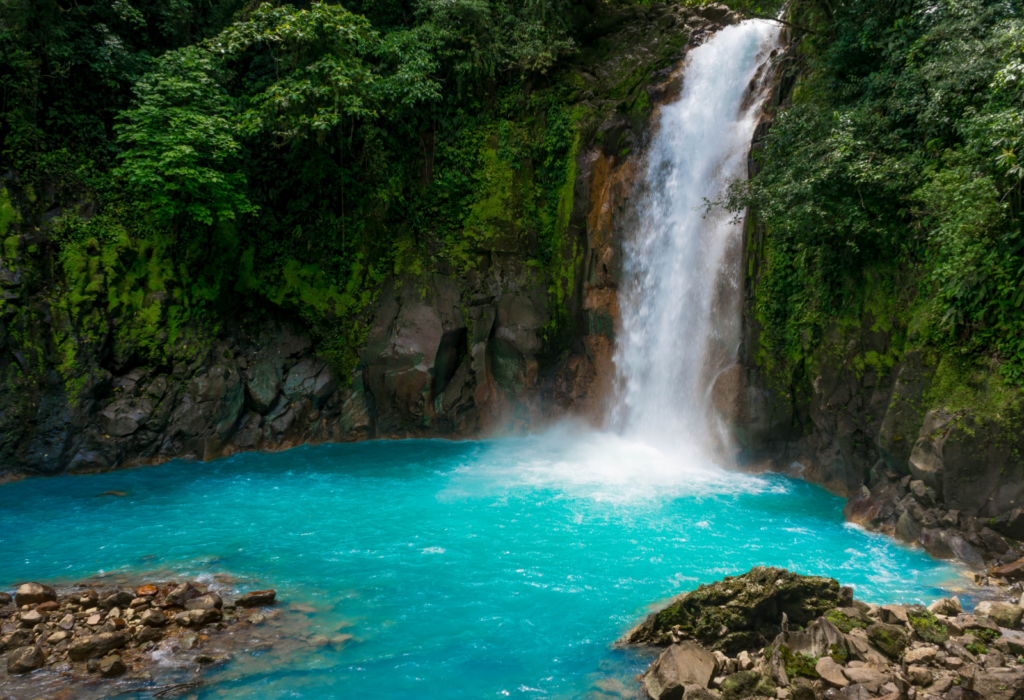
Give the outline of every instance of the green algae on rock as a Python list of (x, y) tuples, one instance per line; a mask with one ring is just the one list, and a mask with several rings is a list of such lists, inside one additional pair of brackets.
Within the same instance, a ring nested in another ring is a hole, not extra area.
[(783, 613), (794, 624), (803, 626), (843, 603), (844, 593), (834, 579), (799, 575), (780, 568), (758, 567), (745, 574), (702, 586), (678, 598), (661, 610), (648, 616), (645, 621), (627, 633), (620, 641), (625, 643), (659, 645), (670, 644), (682, 639), (694, 639), (714, 650), (733, 652), (761, 648), (779, 632)]

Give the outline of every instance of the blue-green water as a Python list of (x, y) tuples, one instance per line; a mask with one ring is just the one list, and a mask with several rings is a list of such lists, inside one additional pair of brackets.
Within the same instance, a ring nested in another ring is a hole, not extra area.
[[(844, 525), (841, 500), (816, 487), (772, 475), (756, 477), (724, 472), (708, 464), (682, 463), (644, 446), (606, 435), (557, 432), (538, 437), (480, 442), (402, 441), (300, 448), (277, 454), (250, 454), (205, 464), (181, 462), (98, 475), (27, 480), (0, 486), (0, 587), (26, 580), (75, 580), (104, 571), (134, 575), (156, 570), (182, 578), (229, 574), (242, 580), (235, 588), (274, 587), (283, 603), (309, 604), (309, 633), (351, 633), (356, 639), (341, 650), (303, 645), (261, 655), (240, 654), (229, 667), (205, 674), (217, 683), (195, 692), (198, 697), (392, 698), (583, 697), (611, 677), (626, 681), (646, 663), (637, 653), (614, 650), (609, 645), (659, 600), (756, 565), (776, 565), (805, 573), (833, 575), (870, 602), (929, 600), (942, 594), (935, 586), (956, 576), (953, 569), (918, 552)], [(109, 490), (126, 491), (124, 498), (98, 495)]]

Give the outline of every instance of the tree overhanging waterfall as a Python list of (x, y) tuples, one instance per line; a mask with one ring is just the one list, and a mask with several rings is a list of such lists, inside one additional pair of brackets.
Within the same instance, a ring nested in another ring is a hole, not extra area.
[(653, 444), (671, 444), (673, 450), (694, 450), (702, 454), (719, 453), (726, 433), (711, 409), (710, 388), (716, 375), (735, 360), (739, 338), (740, 271), (738, 257), (728, 255), (730, 248), (740, 245), (741, 230), (728, 213), (718, 209), (707, 210), (706, 202), (715, 200), (732, 179), (746, 176), (746, 155), (765, 95), (764, 64), (778, 44), (780, 31), (774, 23), (749, 20), (718, 32), (704, 45), (691, 51), (684, 68), (681, 99), (660, 109), (660, 121), (647, 151), (646, 189), (635, 205), (635, 228), (623, 243), (624, 283), (620, 292), (621, 328), (615, 358), (618, 375), (619, 394), (612, 418), (621, 430)]

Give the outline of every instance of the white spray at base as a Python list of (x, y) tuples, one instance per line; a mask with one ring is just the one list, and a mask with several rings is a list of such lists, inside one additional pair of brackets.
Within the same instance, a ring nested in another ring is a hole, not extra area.
[(683, 87), (679, 101), (661, 108), (657, 126), (647, 152), (646, 190), (637, 206), (638, 223), (623, 243), (623, 282), (619, 294), (621, 325), (615, 356), (620, 391), (612, 419), (622, 434), (681, 457), (720, 457), (725, 430), (712, 409), (710, 390), (716, 376), (736, 360), (740, 338), (740, 225), (732, 223), (732, 216), (717, 207), (708, 215), (703, 205), (720, 197), (730, 181), (747, 175), (746, 158), (767, 87), (758, 80), (760, 69), (779, 42), (779, 26), (766, 21), (749, 21), (720, 30), (703, 45), (690, 51), (683, 67)]

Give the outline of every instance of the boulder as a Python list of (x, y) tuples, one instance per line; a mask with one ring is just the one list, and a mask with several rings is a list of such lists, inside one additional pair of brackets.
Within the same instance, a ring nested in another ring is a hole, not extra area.
[(145, 626), (136, 634), (136, 640), (139, 644), (143, 644), (147, 642), (160, 640), (164, 633), (156, 627), (149, 626)]
[(849, 685), (849, 681), (844, 674), (842, 667), (829, 656), (823, 656), (816, 662), (815, 669), (819, 676), (831, 685), (840, 688), (845, 687)]
[[(990, 524), (993, 530), (1005, 536), (1018, 541), (1024, 541), (1024, 509), (1019, 508), (1015, 508), (1010, 511), (1002, 514), (991, 521)], [(1024, 558), (1016, 563), (1024, 565)], [(1024, 578), (1024, 570), (1020, 576)]]
[(45, 622), (49, 617), (35, 610), (29, 610), (24, 612), (20, 613), (19, 618), (23, 626), (31, 628), (38, 624)]
[[(711, 649), (730, 653), (761, 648), (778, 634), (781, 617), (784, 613), (794, 626), (806, 626), (840, 603), (840, 586), (835, 580), (822, 577), (804, 576), (776, 568), (757, 567), (745, 574), (702, 586), (677, 598), (661, 611), (652, 614), (642, 623), (628, 632), (621, 641), (633, 644), (666, 644), (672, 641), (671, 634), (673, 627), (678, 626), (680, 631)], [(723, 625), (728, 632), (722, 634)]]
[(15, 604), (19, 607), (25, 605), (37, 605), (49, 601), (55, 601), (57, 597), (55, 590), (48, 586), (35, 582), (30, 582), (24, 584), (19, 587), (14, 597)]
[(0, 592), (0, 608), (9, 604), (13, 601), (13, 597), (11, 594), (4, 592)]
[(248, 371), (248, 379), (246, 385), (246, 390), (250, 406), (259, 414), (264, 415), (270, 411), (281, 389), (281, 379), (279, 371), (271, 362), (265, 360), (255, 363)]
[(684, 696), (686, 686), (695, 685), (703, 688), (708, 686), (717, 669), (717, 661), (712, 653), (694, 644), (685, 641), (678, 644), (674, 644), (664, 651), (648, 669), (643, 678), (644, 687), (653, 700), (675, 700)]
[(924, 666), (910, 665), (907, 670), (906, 677), (908, 682), (917, 687), (925, 687), (930, 685), (933, 681), (933, 675), (930, 669)]
[(909, 649), (905, 652), (904, 661), (911, 665), (915, 664), (926, 665), (931, 664), (936, 658), (938, 651), (937, 647), (930, 645)]
[(1024, 608), (1019, 606), (1003, 602), (991, 601), (984, 601), (977, 604), (973, 614), (984, 616), (989, 618), (1001, 627), (1012, 629), (1019, 629), (1021, 625), (1022, 617), (1024, 617)]
[(973, 689), (978, 695), (986, 700), (1016, 700), (1024, 696), (1024, 673), (1016, 669), (1002, 668), (1004, 669), (992, 669), (977, 673), (974, 678)]
[(904, 628), (894, 625), (883, 623), (876, 623), (868, 627), (867, 632), (868, 638), (871, 643), (891, 659), (896, 660), (902, 655), (907, 645), (907, 636)]
[(167, 618), (163, 611), (154, 609), (150, 609), (143, 612), (140, 617), (140, 621), (144, 626), (151, 627), (161, 627), (167, 623)]
[(188, 582), (183, 582), (166, 595), (165, 599), (167, 604), (172, 605), (184, 606), (187, 601), (200, 597), (201, 593), (197, 590)]
[(209, 593), (202, 596), (186, 601), (184, 607), (188, 610), (215, 609), (220, 610), (223, 606), (223, 602), (219, 595), (215, 593)]
[(943, 598), (935, 601), (926, 608), (933, 613), (939, 615), (943, 615), (949, 617), (954, 617), (963, 613), (963, 611), (959, 600), (956, 596), (952, 598)]
[(113, 654), (105, 657), (100, 661), (99, 670), (99, 674), (105, 678), (113, 678), (121, 675), (128, 669), (119, 654)]
[(132, 593), (125, 591), (117, 591), (99, 600), (99, 606), (107, 610), (111, 610), (115, 608), (127, 608), (135, 597)]
[(175, 615), (174, 620), (178, 625), (185, 627), (199, 627), (214, 622), (220, 621), (222, 618), (221, 612), (216, 609), (195, 609), (182, 612)]
[(123, 632), (106, 632), (103, 633), (76, 638), (68, 648), (68, 656), (71, 661), (81, 661), (103, 657), (110, 652), (123, 647), (129, 642), (129, 636)]
[(261, 591), (252, 591), (248, 592), (242, 596), (236, 601), (236, 605), (240, 607), (258, 607), (270, 605), (275, 602), (276, 595), (276, 591), (272, 590), (263, 590)]
[(920, 537), (922, 529), (920, 524), (914, 518), (908, 509), (902, 513), (897, 522), (895, 532), (896, 539), (909, 544), (917, 542)]
[(44, 665), (46, 658), (44, 651), (40, 647), (33, 645), (18, 648), (12, 651), (7, 654), (7, 670), (10, 675), (18, 675), (28, 673), (40, 668)]
[[(882, 686), (892, 681), (891, 674), (882, 672), (871, 666), (865, 666), (857, 668), (845, 668), (844, 673), (851, 683), (850, 690), (857, 685), (861, 686), (870, 693), (878, 693)], [(851, 696), (848, 692), (847, 697)]]
[(32, 643), (33, 637), (30, 630), (22, 629), (17, 629), (12, 632), (2, 639), (3, 644), (2, 647), (9, 650), (19, 648)]
[(282, 389), (288, 401), (292, 402), (304, 397), (311, 398), (314, 408), (318, 408), (336, 391), (336, 385), (331, 370), (325, 361), (314, 357), (307, 357), (297, 363), (289, 372)]
[(775, 697), (776, 687), (772, 680), (753, 670), (737, 672), (726, 677), (722, 683), (721, 690), (721, 700), (739, 700), (754, 697)]

